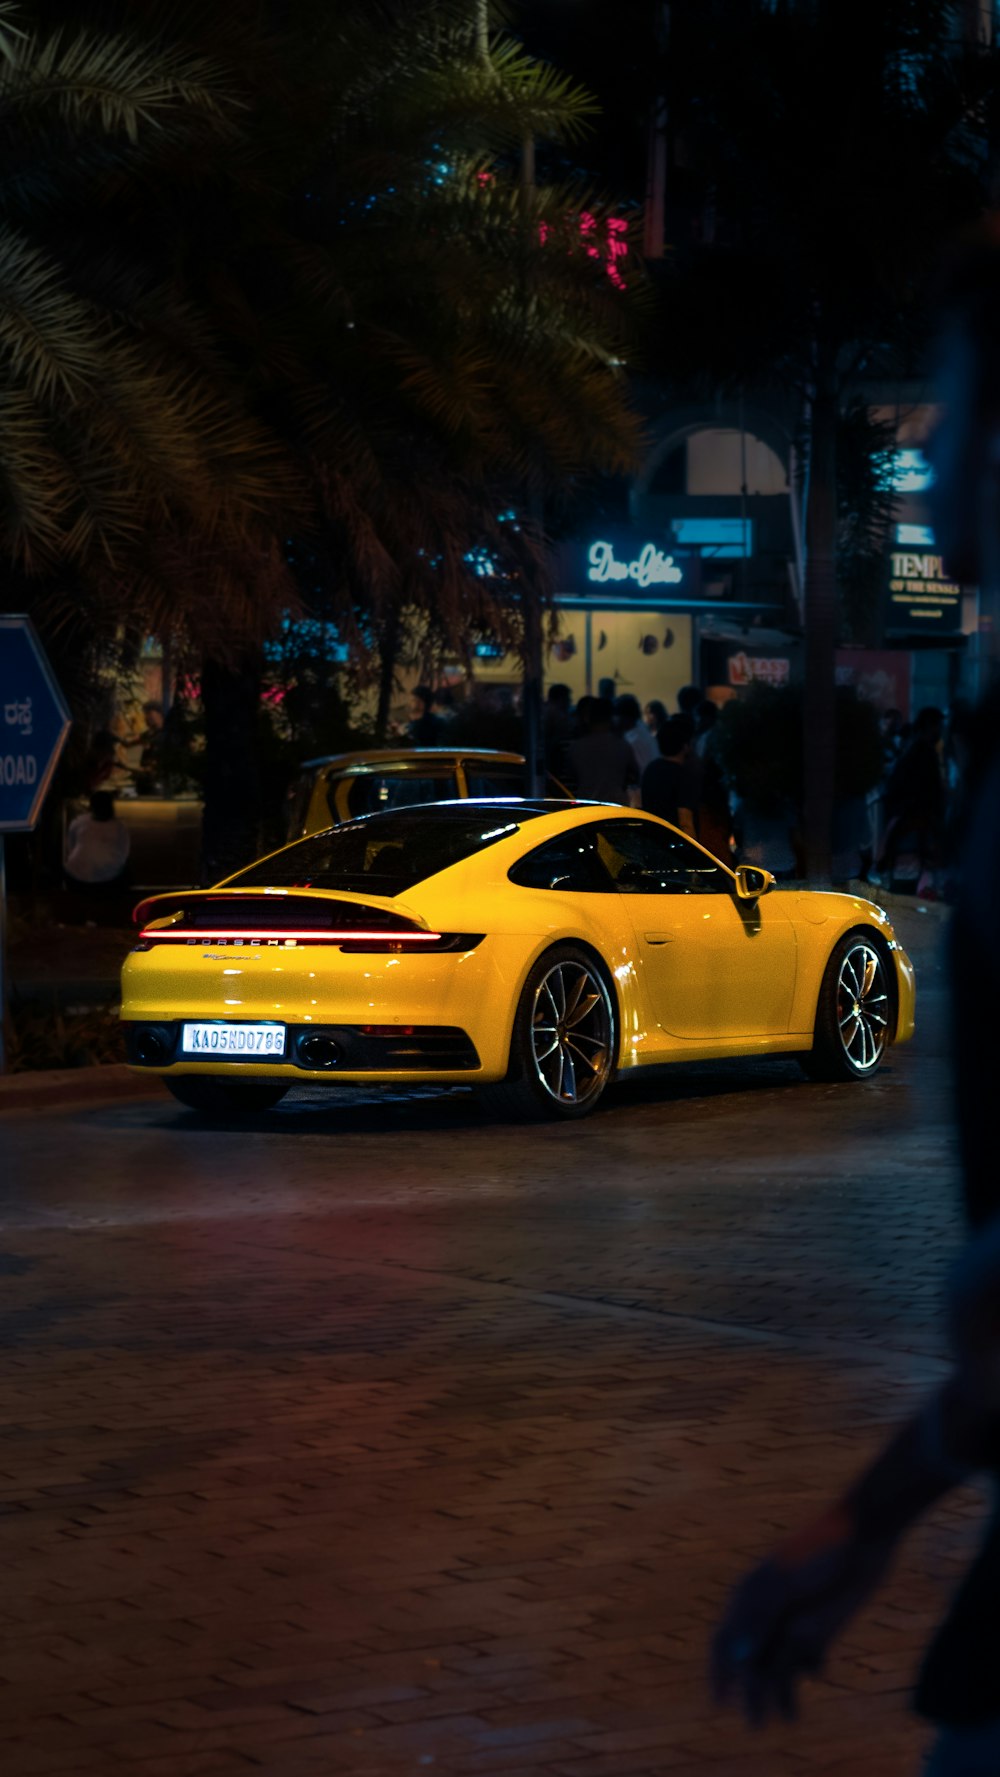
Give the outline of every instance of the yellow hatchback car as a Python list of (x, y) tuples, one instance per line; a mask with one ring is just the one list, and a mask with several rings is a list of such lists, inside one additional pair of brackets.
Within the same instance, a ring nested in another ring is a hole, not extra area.
[(796, 1055), (812, 1075), (861, 1082), (875, 1074), (891, 1044), (908, 1040), (914, 1023), (914, 974), (883, 910), (854, 894), (774, 889), (768, 872), (747, 865), (731, 870), (665, 821), (621, 806), (509, 800), (452, 801), (367, 815), (291, 844), (210, 890), (165, 893), (139, 904), (139, 940), (124, 966), (122, 1011), (128, 1059), (138, 1069), (158, 1073), (180, 1103), (209, 1115), (266, 1111), (295, 1084), (461, 1082), (483, 1088), (498, 1110), (517, 1118), (578, 1118), (595, 1109), (614, 1074), (661, 1063), (739, 1056)]
[[(289, 792), (286, 837), (293, 840), (364, 815), (459, 798), (523, 795), (525, 787), (525, 760), (522, 754), (489, 749), (426, 747), (358, 751), (322, 757), (304, 763)], [(569, 792), (549, 773), (546, 795), (569, 800)]]

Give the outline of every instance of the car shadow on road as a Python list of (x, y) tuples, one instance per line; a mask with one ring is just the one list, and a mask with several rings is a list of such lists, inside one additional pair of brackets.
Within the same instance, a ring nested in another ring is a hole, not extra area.
[[(321, 1089), (296, 1088), (275, 1110), (252, 1116), (229, 1115), (209, 1118), (164, 1099), (96, 1110), (92, 1116), (119, 1126), (125, 1123), (184, 1136), (215, 1134), (272, 1137), (283, 1141), (318, 1134), (374, 1135), (469, 1131), (513, 1127), (480, 1103), (472, 1087), (429, 1086), (405, 1090), (333, 1088), (323, 1097)], [(738, 1059), (650, 1068), (618, 1079), (586, 1121), (588, 1127), (658, 1108), (693, 1106), (705, 1100), (727, 1099), (735, 1109), (762, 1094), (828, 1096), (858, 1093), (857, 1084), (818, 1085), (807, 1080), (794, 1058), (779, 1057), (756, 1060)], [(533, 1126), (536, 1133), (551, 1136), (585, 1126), (574, 1122), (545, 1121)], [(893, 1069), (890, 1063), (863, 1090), (868, 1094), (892, 1083)]]

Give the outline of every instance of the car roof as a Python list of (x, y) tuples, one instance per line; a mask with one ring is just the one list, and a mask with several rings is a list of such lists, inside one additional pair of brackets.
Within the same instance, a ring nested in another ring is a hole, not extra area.
[(525, 812), (534, 815), (554, 815), (589, 807), (604, 807), (615, 808), (614, 804), (581, 803), (569, 798), (528, 798), (511, 795), (467, 798), (452, 798), (376, 811), (351, 818), (356, 822), (369, 822), (387, 819), (399, 819), (428, 821), (438, 818), (468, 818), (478, 809), (496, 809), (511, 813)]
[(341, 769), (360, 768), (376, 768), (381, 765), (426, 761), (430, 763), (456, 762), (460, 759), (493, 763), (524, 764), (524, 758), (521, 754), (493, 749), (461, 747), (432, 747), (381, 749), (367, 749), (318, 757), (302, 762), (300, 769), (305, 770), (333, 767)]

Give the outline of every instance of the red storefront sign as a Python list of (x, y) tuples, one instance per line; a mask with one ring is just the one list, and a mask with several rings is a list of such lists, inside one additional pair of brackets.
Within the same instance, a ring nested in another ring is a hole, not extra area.
[(855, 688), (858, 696), (873, 704), (880, 710), (894, 708), (900, 710), (905, 718), (909, 715), (911, 688), (911, 658), (908, 651), (851, 649), (837, 651), (835, 668), (837, 685)]

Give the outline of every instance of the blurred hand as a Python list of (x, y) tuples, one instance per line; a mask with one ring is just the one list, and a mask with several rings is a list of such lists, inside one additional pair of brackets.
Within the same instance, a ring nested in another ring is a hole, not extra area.
[(786, 1542), (736, 1587), (711, 1648), (711, 1681), (717, 1703), (736, 1702), (752, 1725), (761, 1725), (776, 1712), (791, 1720), (797, 1712), (796, 1687), (801, 1676), (821, 1669), (831, 1641), (878, 1586), (890, 1562), (896, 1541), (860, 1542), (848, 1513), (836, 1507)]

